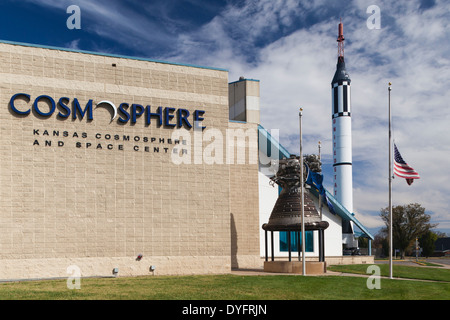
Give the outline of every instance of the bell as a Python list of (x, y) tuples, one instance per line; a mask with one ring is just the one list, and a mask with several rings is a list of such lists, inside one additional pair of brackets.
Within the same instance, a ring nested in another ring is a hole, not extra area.
[[(281, 186), (282, 190), (279, 195), (267, 224), (263, 224), (262, 228), (267, 231), (297, 231), (301, 230), (301, 198), (300, 175), (300, 163), (299, 158), (293, 155), (288, 159), (280, 159), (277, 173), (271, 180)], [(329, 225), (327, 221), (322, 221), (319, 213), (316, 208), (308, 190), (304, 191), (304, 208), (305, 230), (313, 230), (326, 229)]]

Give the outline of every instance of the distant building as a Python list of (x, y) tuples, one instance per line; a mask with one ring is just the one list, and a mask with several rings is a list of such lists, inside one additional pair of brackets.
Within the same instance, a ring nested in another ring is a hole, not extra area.
[(435, 256), (450, 256), (450, 237), (445, 237), (443, 238), (438, 238), (435, 243), (434, 257)]

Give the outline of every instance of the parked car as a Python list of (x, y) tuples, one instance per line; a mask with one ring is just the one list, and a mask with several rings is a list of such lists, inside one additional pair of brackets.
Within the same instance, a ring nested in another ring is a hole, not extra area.
[(346, 248), (343, 250), (343, 254), (344, 256), (353, 255), (361, 255), (360, 250), (359, 248), (355, 247), (353, 248)]

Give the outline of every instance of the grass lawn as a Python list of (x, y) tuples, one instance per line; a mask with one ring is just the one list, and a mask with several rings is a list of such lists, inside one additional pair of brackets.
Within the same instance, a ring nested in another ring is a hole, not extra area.
[[(417, 279), (439, 281), (445, 281), (450, 282), (450, 269), (431, 268), (425, 267), (416, 267), (396, 265), (394, 263), (393, 268), (393, 277), (398, 278)], [(367, 274), (368, 265), (334, 265), (328, 267), (328, 270), (342, 272), (346, 273)], [(389, 276), (389, 264), (377, 264), (380, 268), (381, 276)]]
[(71, 290), (67, 288), (66, 280), (36, 281), (5, 283), (0, 284), (0, 300), (7, 300), (89, 300), (210, 300), (305, 300), (309, 299), (320, 300), (349, 300), (353, 299), (366, 300), (378, 299), (385, 300), (426, 300), (431, 299), (450, 300), (450, 283), (410, 281), (381, 279), (381, 289), (368, 289), (366, 285), (367, 278), (347, 276), (309, 276), (305, 277), (297, 275), (242, 276), (228, 274), (226, 275), (175, 276), (160, 276), (104, 278), (89, 278), (81, 279), (81, 288), (77, 290)]

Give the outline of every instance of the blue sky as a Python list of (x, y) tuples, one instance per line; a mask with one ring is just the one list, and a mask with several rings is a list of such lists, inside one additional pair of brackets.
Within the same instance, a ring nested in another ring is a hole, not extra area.
[[(420, 173), (421, 178), (409, 186), (401, 179), (393, 179), (393, 205), (402, 205), (418, 201), (431, 216), (433, 223), (439, 223), (437, 230), (450, 234), (450, 190), (448, 166), (450, 153), (450, 59), (450, 3), (445, 0), (352, 0), (346, 1), (324, 0), (240, 0), (209, 1), (191, 0), (184, 1), (52, 0), (3, 0), (0, 4), (0, 39), (147, 58), (228, 69), (230, 83), (241, 76), (261, 80), (261, 123), (267, 130), (280, 129), (280, 141), (291, 152), (298, 153), (298, 107), (303, 106), (304, 153), (317, 153), (317, 142), (321, 141), (326, 186), (331, 192), (331, 96), (330, 83), (336, 67), (337, 45), (337, 26), (341, 17), (344, 24), (346, 66), (352, 80), (352, 98), (354, 209), (357, 218), (374, 233), (383, 225), (378, 213), (388, 205), (388, 168), (387, 83), (392, 82), (392, 107), (394, 139), (405, 160)], [(69, 5), (79, 5), (81, 12), (81, 29), (68, 30), (66, 22), (70, 15), (65, 11)], [(368, 29), (366, 20), (372, 15), (366, 11), (371, 4), (380, 7), (381, 29)]]

